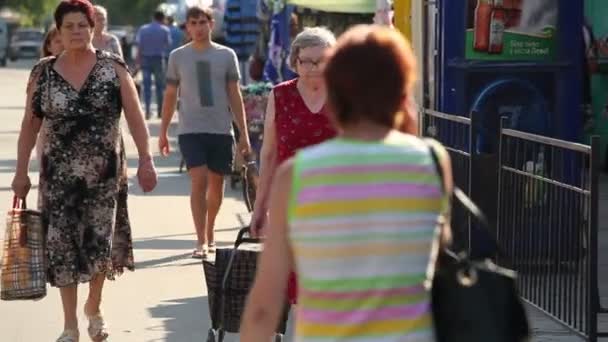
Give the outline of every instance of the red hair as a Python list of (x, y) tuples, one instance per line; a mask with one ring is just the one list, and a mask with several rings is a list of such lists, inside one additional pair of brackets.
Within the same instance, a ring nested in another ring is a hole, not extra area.
[(94, 18), (95, 14), (94, 6), (87, 0), (63, 0), (57, 7), (54, 13), (55, 26), (60, 29), (63, 22), (64, 17), (69, 13), (80, 13), (84, 14), (90, 26), (93, 27), (95, 26), (95, 22)]
[[(411, 90), (416, 78), (416, 64), (414, 55), (409, 43), (400, 33), (393, 29), (372, 25), (361, 25), (353, 27), (342, 35), (335, 46), (330, 52), (328, 61), (324, 71), (324, 76), (327, 87), (329, 105), (339, 124), (355, 123), (362, 120), (366, 120), (390, 127), (394, 127), (398, 122), (403, 105), (411, 96)], [(405, 117), (406, 121), (412, 119)]]

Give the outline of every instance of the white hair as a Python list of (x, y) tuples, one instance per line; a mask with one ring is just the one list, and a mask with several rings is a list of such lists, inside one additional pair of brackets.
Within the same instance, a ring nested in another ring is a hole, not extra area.
[(100, 5), (95, 5), (94, 8), (96, 13), (100, 13), (104, 15), (107, 19), (108, 14), (107, 9), (104, 7)]
[(336, 44), (336, 39), (334, 34), (328, 29), (324, 27), (307, 27), (295, 37), (291, 45), (289, 60), (289, 65), (292, 70), (296, 70), (296, 61), (299, 55), (300, 50), (311, 47), (330, 47)]

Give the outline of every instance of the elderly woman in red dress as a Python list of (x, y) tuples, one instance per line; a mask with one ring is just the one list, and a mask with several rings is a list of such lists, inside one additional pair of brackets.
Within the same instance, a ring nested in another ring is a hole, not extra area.
[[(336, 39), (331, 31), (321, 27), (305, 28), (293, 41), (289, 59), (290, 67), (298, 74), (298, 78), (277, 85), (269, 95), (264, 127), (264, 138), (261, 153), (261, 160), (260, 181), (251, 223), (251, 230), (253, 235), (264, 235), (265, 225), (267, 219), (269, 190), (274, 173), (280, 164), (294, 155), (299, 149), (320, 143), (335, 136), (336, 132), (329, 120), (326, 110), (326, 93), (323, 82), (321, 66), (323, 57), (327, 49), (335, 44)], [(295, 276), (291, 274), (289, 288), (289, 300), (295, 304), (296, 293)]]

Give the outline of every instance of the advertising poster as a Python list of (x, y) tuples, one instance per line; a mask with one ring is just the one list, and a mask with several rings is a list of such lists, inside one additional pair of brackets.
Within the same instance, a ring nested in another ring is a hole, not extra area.
[[(584, 77), (582, 82), (590, 82), (582, 86), (584, 90), (589, 88), (592, 106), (590, 115), (592, 119), (587, 121), (586, 129), (588, 136), (584, 138), (583, 142), (588, 144), (590, 135), (600, 135), (601, 139), (601, 149), (600, 154), (602, 162), (605, 163), (606, 170), (608, 170), (608, 19), (608, 1), (604, 0), (588, 0), (585, 2), (586, 26), (584, 37), (586, 58), (589, 77)], [(583, 100), (589, 101), (586, 95)]]
[(467, 15), (466, 45), (465, 56), (467, 60), (521, 61), (549, 61), (554, 59), (556, 53), (557, 31), (559, 0), (468, 0)]

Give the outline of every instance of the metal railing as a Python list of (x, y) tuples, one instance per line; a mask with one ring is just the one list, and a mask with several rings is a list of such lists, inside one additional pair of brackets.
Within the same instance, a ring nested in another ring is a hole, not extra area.
[(597, 319), (600, 312), (597, 269), (598, 217), (599, 138), (592, 138), (591, 146), (568, 142), (505, 128), (501, 125), (499, 141), (499, 179), (497, 233), (498, 239), (509, 260), (498, 260), (518, 271), (520, 293), (524, 299), (557, 321), (591, 342), (597, 341), (598, 336), (606, 336), (597, 332)]
[[(422, 116), (422, 135), (432, 138), (440, 142), (446, 149), (450, 155), (451, 159), (454, 183), (457, 186), (470, 196), (471, 190), (471, 154), (472, 138), (471, 119), (465, 117), (447, 114), (427, 109), (421, 110)], [(471, 241), (470, 230), (471, 225), (470, 216), (466, 210), (458, 203), (454, 203), (452, 209), (452, 218), (451, 222), (454, 247), (458, 250), (469, 250)]]

